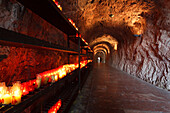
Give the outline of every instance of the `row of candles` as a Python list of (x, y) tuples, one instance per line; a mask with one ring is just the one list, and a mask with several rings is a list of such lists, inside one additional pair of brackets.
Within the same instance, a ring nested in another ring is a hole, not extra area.
[[(53, 0), (53, 1), (60, 10), (62, 11), (62, 8), (60, 4), (59, 6), (58, 0)], [(72, 20), (69, 18), (68, 17), (69, 22), (73, 25), (76, 30), (78, 31), (78, 29), (73, 21), (74, 20)]]
[[(53, 0), (53, 1), (60, 10), (62, 11), (62, 8), (60, 4), (59, 6), (58, 0)], [(73, 25), (76, 30), (78, 31), (78, 29), (73, 21), (74, 20), (72, 20), (69, 18), (68, 17), (69, 22)]]
[[(76, 33), (76, 37), (80, 37), (81, 38), (83, 42), (85, 42), (86, 45), (88, 45), (88, 44), (85, 40), (85, 39), (81, 37), (81, 34)], [(88, 48), (90, 49), (89, 45)]]
[[(76, 27), (76, 26), (72, 19), (68, 18), (69, 22), (73, 25), (76, 30), (78, 31), (78, 27)], [(53, 1), (60, 10), (62, 11), (62, 9), (61, 4), (60, 6), (57, 0), (53, 0)], [(89, 44), (82, 38), (82, 39), (86, 44), (87, 45)], [(81, 36), (80, 35), (80, 37), (81, 37)]]
[[(66, 76), (67, 74), (76, 69), (79, 67), (79, 64), (77, 63), (73, 64), (69, 64), (63, 65), (55, 69), (50, 70), (40, 73), (36, 75), (36, 79), (30, 80), (26, 82), (20, 83), (20, 81), (13, 83), (13, 86), (9, 87), (8, 88), (5, 84), (5, 82), (0, 83), (0, 104), (9, 104), (16, 105), (20, 103), (21, 101), (21, 97), (26, 95), (35, 90), (36, 89), (40, 88), (41, 85), (45, 85), (50, 82), (51, 83), (53, 83)], [(92, 62), (92, 60), (85, 60), (80, 62), (80, 68), (81, 68), (87, 65), (87, 63)]]
[(69, 22), (73, 25), (76, 30), (78, 31), (78, 29), (72, 19), (68, 18)]
[(60, 10), (62, 11), (62, 8), (60, 4), (59, 6), (58, 0), (53, 0), (53, 1)]
[[(89, 44), (85, 41), (86, 40), (82, 38), (83, 42), (85, 42), (86, 46), (87, 45)], [(89, 45), (88, 48), (90, 49)]]
[(48, 113), (57, 113), (57, 112), (60, 108), (62, 104), (62, 102), (60, 98), (59, 101), (48, 110)]

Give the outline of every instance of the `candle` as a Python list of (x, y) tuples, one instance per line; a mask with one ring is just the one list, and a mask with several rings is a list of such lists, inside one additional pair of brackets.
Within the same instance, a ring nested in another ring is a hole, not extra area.
[(21, 101), (21, 95), (15, 95), (13, 96), (12, 97), (12, 103), (10, 104), (15, 105), (16, 105), (20, 103)]
[(2, 98), (3, 100), (2, 104), (10, 104), (12, 101), (11, 95), (9, 94), (5, 94), (5, 96), (4, 94)]
[(53, 106), (52, 106), (48, 112), (49, 113), (57, 113), (58, 109), (59, 110), (61, 106), (61, 100), (60, 100)]
[(29, 92), (34, 91), (35, 87), (36, 79), (32, 80), (28, 81), (30, 82), (26, 82), (26, 83), (28, 86), (28, 90)]
[(58, 81), (58, 74), (56, 74), (55, 77), (55, 81)]
[(55, 75), (53, 75), (50, 77), (51, 81), (49, 82), (54, 83), (55, 81)]
[(27, 95), (29, 92), (28, 84), (25, 82), (21, 84), (21, 87), (22, 95)]
[(37, 88), (36, 86), (37, 90), (39, 88), (41, 84), (42, 76), (38, 74), (36, 80), (36, 84)]
[(49, 79), (49, 77), (48, 76), (44, 76), (43, 78), (42, 76), (42, 84), (45, 85), (46, 85)]
[[(11, 104), (14, 105), (19, 104), (21, 101), (21, 97), (23, 90), (22, 92), (22, 88), (20, 82), (15, 82), (17, 83), (14, 83), (10, 90), (11, 98)], [(26, 85), (29, 85), (30, 81), (28, 82), (23, 83)]]
[(4, 101), (3, 96), (3, 94), (0, 94), (0, 103), (2, 103)]
[(66, 71), (62, 69), (62, 70), (59, 71), (59, 77), (60, 79), (64, 77), (66, 75)]
[(5, 84), (5, 82), (1, 82), (3, 83), (0, 83), (0, 94), (5, 94), (7, 90), (7, 88)]

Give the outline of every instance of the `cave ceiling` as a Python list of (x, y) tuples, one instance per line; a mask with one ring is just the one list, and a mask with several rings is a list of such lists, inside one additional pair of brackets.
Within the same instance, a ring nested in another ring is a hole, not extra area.
[(62, 0), (58, 1), (60, 2), (63, 8), (63, 13), (74, 21), (78, 27), (80, 32), (85, 40), (89, 43), (90, 47), (94, 47), (94, 45), (101, 44), (100, 42), (109, 42), (109, 46), (114, 47), (115, 42), (116, 43), (123, 43), (132, 39), (135, 38), (134, 35), (142, 35), (145, 30), (146, 23), (146, 19), (147, 15), (151, 14), (154, 7), (155, 7), (154, 2), (153, 0), (67, 0), (63, 1)]

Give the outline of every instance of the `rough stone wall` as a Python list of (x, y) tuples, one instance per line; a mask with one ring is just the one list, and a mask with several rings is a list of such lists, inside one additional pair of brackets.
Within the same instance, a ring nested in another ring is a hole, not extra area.
[[(67, 53), (50, 51), (44, 50), (35, 49), (19, 48), (0, 45), (0, 81), (6, 82), (8, 86), (9, 85), (14, 81), (19, 80), (27, 80), (35, 77), (38, 73), (55, 68), (56, 68), (60, 65), (66, 64), (68, 61), (67, 57), (68, 55)], [(0, 27), (7, 29), (24, 34), (29, 36), (34, 37), (54, 43), (62, 46), (66, 46), (67, 45), (66, 40), (66, 35), (44, 20), (14, 0), (0, 0)], [(71, 63), (75, 63), (78, 59), (74, 56), (72, 56), (70, 60)], [(70, 47), (71, 46), (76, 49), (77, 46), (75, 44), (71, 43)]]
[(146, 16), (146, 29), (142, 37), (137, 37), (133, 44), (127, 45), (128, 44), (121, 45), (121, 46), (118, 51), (113, 53), (112, 58), (111, 65), (120, 69), (130, 74), (138, 77), (161, 88), (164, 88), (170, 90), (170, 6), (166, 5), (170, 3), (170, 2), (165, 0), (161, 4), (157, 4), (161, 6), (161, 8), (157, 7), (157, 9), (154, 14)]
[[(118, 41), (118, 50), (114, 52), (112, 46), (110, 49), (111, 52), (109, 61), (105, 61), (109, 64), (128, 73), (138, 77), (159, 87), (162, 88), (170, 89), (170, 49), (170, 14), (170, 0), (78, 0), (78, 4), (75, 0), (67, 0), (65, 1), (59, 0), (63, 7), (63, 11), (66, 15), (74, 20), (78, 26), (80, 31), (82, 35), (89, 43), (96, 42), (96, 38), (102, 37), (102, 41), (100, 41), (90, 46), (94, 47), (99, 44), (104, 43), (109, 46), (113, 44), (106, 42), (105, 34), (110, 36)], [(142, 35), (141, 37), (136, 37), (133, 35)]]

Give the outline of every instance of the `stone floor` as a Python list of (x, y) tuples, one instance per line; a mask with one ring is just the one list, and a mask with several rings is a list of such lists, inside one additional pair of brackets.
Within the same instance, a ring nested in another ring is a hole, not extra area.
[(78, 96), (70, 110), (69, 113), (170, 113), (170, 92), (158, 88), (144, 81), (140, 80), (140, 79), (129, 75), (112, 67), (108, 66), (105, 64), (96, 64), (90, 73), (90, 74), (81, 92)]

